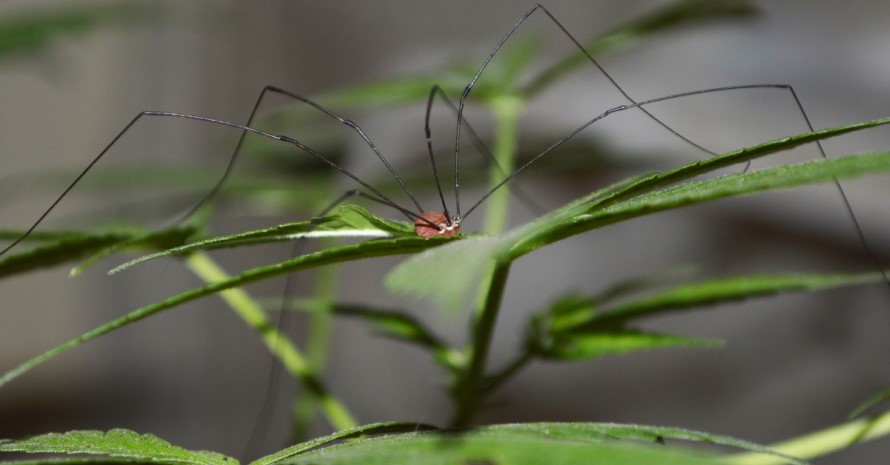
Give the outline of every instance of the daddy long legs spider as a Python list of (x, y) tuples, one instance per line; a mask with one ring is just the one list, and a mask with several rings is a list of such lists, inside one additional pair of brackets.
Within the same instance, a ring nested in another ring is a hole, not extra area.
[[(498, 24), (504, 24), (511, 23), (515, 20), (516, 12), (513, 11), (515, 7), (511, 8), (502, 6), (499, 11), (498, 20)], [(787, 129), (783, 129), (783, 131), (776, 135), (790, 134), (805, 131), (805, 128), (799, 126), (800, 122), (797, 120), (793, 120), (793, 124), (791, 128)], [(636, 98), (640, 98), (645, 95), (662, 95), (666, 93), (662, 91), (654, 92), (642, 92), (634, 90), (630, 93)], [(410, 137), (414, 139), (419, 139), (419, 127), (415, 126), (405, 131), (406, 135), (405, 138)], [(450, 135), (444, 131), (438, 130), (434, 132), (434, 137), (438, 137), (440, 141), (445, 138), (446, 142)], [(573, 25), (567, 26), (572, 32), (577, 34), (577, 31), (585, 31), (589, 30), (590, 26), (584, 26), (580, 28)], [(656, 132), (658, 127), (653, 126), (649, 123), (642, 123), (651, 125), (647, 127), (646, 132)], [(554, 8), (554, 14), (562, 20), (564, 20), (564, 15), (558, 10)], [(790, 121), (791, 120), (796, 117), (793, 111), (784, 117)], [(495, 35), (499, 35), (507, 27), (493, 28), (491, 29), (497, 29)], [(689, 88), (693, 88), (707, 87), (707, 85), (690, 84)], [(361, 125), (365, 128), (367, 133), (374, 134), (375, 132), (370, 129), (366, 124)], [(752, 142), (768, 138), (771, 136), (758, 136), (758, 139), (753, 139)], [(747, 79), (733, 79), (732, 82), (736, 82), (740, 80), (743, 82), (752, 82)], [(672, 87), (662, 83), (662, 85), (667, 87), (671, 91), (675, 91), (677, 87)], [(544, 181), (548, 186), (552, 185), (554, 182), (551, 178), (550, 180)], [(448, 154), (442, 152), (442, 150), (436, 150), (440, 157)], [(252, 94), (256, 91), (253, 90), (245, 92), (242, 88), (240, 92)], [(373, 137), (374, 140), (378, 142), (378, 144), (383, 145), (380, 141), (378, 137)], [(230, 119), (238, 121), (242, 116), (237, 116)], [(679, 130), (684, 133), (687, 133), (686, 127)], [(826, 125), (824, 124), (815, 123), (818, 127), (822, 127)], [(627, 79), (623, 76), (619, 80), (623, 82)], [(652, 110), (658, 115), (661, 116), (657, 109)], [(789, 80), (797, 85), (798, 80)], [(416, 115), (414, 115), (411, 120), (416, 122)], [(213, 114), (213, 112), (202, 112), (202, 114)], [(153, 104), (152, 107), (160, 107), (160, 105)], [(719, 85), (726, 81), (720, 81), (718, 78)], [(454, 38), (454, 34), (449, 34), (453, 40)], [(578, 95), (578, 91), (574, 91), (574, 95)], [(761, 82), (761, 80), (752, 80), (755, 82)], [(475, 42), (479, 42), (479, 38), (473, 41)], [(607, 92), (612, 92), (612, 90), (608, 88)], [(808, 104), (808, 108), (812, 113), (812, 110)], [(472, 197), (471, 194), (463, 198)], [(490, 43), (494, 40), (490, 40), (485, 43)], [(678, 86), (678, 87), (687, 88), (687, 86)], [(753, 100), (755, 97), (749, 97), (748, 98)], [(572, 16), (571, 11), (568, 16)], [(702, 99), (702, 101), (707, 101), (707, 99)], [(494, 21), (494, 19), (490, 19), (489, 21)], [(609, 69), (615, 72), (611, 67)], [(763, 82), (767, 82), (771, 80), (766, 80)], [(780, 83), (785, 81), (776, 81)], [(255, 86), (252, 89), (260, 87)], [(734, 109), (739, 107), (733, 106)], [(267, 80), (262, 83), (269, 82)], [(633, 120), (637, 122), (641, 120)], [(690, 138), (696, 139), (694, 136)], [(293, 88), (293, 85), (288, 87)], [(584, 88), (587, 93), (586, 86), (585, 88)], [(249, 97), (252, 98), (253, 94)], [(342, 31), (338, 32), (342, 34)], [(710, 79), (709, 82), (713, 82)], [(129, 113), (128, 111), (123, 113)], [(670, 119), (669, 117), (664, 119)], [(865, 119), (864, 117), (859, 119)], [(693, 152), (690, 149), (689, 152)]]

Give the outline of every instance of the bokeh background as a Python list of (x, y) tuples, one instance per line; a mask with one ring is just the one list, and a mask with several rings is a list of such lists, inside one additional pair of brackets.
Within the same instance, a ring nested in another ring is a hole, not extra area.
[[(4, 57), (0, 64), (0, 228), (21, 229), (30, 224), (69, 180), (141, 109), (180, 111), (244, 122), (261, 87), (272, 83), (323, 100), (340, 89), (381, 79), (439, 73), (456, 63), (476, 67), (506, 30), (531, 6), (512, 2), (321, 2), (258, 1), (151, 2), (151, 14), (138, 20), (115, 21), (55, 39), (37, 52)], [(608, 421), (680, 426), (769, 443), (842, 422), (852, 407), (890, 384), (888, 287), (870, 286), (845, 290), (762, 299), (652, 321), (651, 328), (728, 341), (723, 350), (667, 350), (572, 364), (534, 364), (500, 392), (479, 422), (553, 420)], [(0, 389), (0, 438), (54, 431), (123, 427), (156, 434), (179, 445), (242, 455), (265, 394), (271, 362), (259, 340), (214, 297), (151, 318), (72, 351)], [(491, 361), (496, 366), (517, 349), (527, 316), (567, 291), (592, 292), (630, 277), (696, 265), (705, 276), (748, 272), (871, 270), (836, 192), (828, 185), (677, 211), (572, 238), (517, 262), (512, 274)], [(871, 0), (759, 2), (758, 18), (699, 26), (656, 36), (601, 61), (629, 93), (639, 99), (714, 86), (759, 83), (793, 83), (817, 129), (889, 115), (890, 4)], [(0, 368), (5, 369), (130, 310), (200, 284), (174, 260), (107, 277), (112, 259), (71, 280), (66, 266), (0, 281)], [(359, 321), (337, 321), (327, 381), (363, 423), (398, 419), (446, 424), (451, 406), (441, 387), (442, 374), (422, 352), (371, 336)], [(553, 208), (626, 175), (673, 166), (701, 156), (638, 115), (627, 114), (585, 132), (580, 139), (603, 150), (579, 170), (544, 161), (517, 181), (543, 205)], [(711, 95), (653, 106), (652, 111), (681, 132), (719, 152), (806, 129), (789, 95), (775, 90)], [(96, 179), (114, 179), (114, 167), (178, 168), (220, 174), (236, 137), (226, 130), (179, 122), (151, 121), (140, 124), (97, 170)], [(597, 113), (624, 101), (605, 80), (588, 70), (561, 82), (534, 103), (523, 121), (523, 151), (554, 140)], [(197, 197), (172, 197), (162, 176), (156, 185), (134, 189), (82, 187), (50, 217), (53, 227), (81, 225), (120, 213), (114, 202), (126, 195), (125, 213), (134, 219), (169, 220)], [(383, 276), (399, 259), (350, 263), (339, 271), (341, 300), (403, 309), (427, 321), (453, 342), (465, 341), (466, 315), (443, 314), (430, 303), (391, 295), (382, 287)], [(423, 166), (422, 104), (343, 109), (400, 166)], [(548, 8), (582, 41), (602, 34), (667, 2), (547, 2)], [(885, 176), (844, 183), (870, 243), (885, 263), (890, 263), (890, 184)], [(345, 141), (329, 145), (353, 171), (371, 180), (383, 180), (385, 173), (349, 133), (327, 125)], [(234, 202), (217, 225), (223, 232), (275, 224), (292, 219)], [(878, 129), (829, 141), (825, 146), (834, 156), (889, 147), (890, 130)], [(538, 14), (519, 35), (546, 40), (544, 60), (574, 52), (548, 21)], [(0, 5), (0, 21), (35, 12), (70, 11), (84, 2), (7, 0)], [(232, 271), (285, 258), (289, 244), (243, 255), (219, 254), (217, 259)], [(287, 439), (288, 394), (282, 394), (275, 414), (261, 419), (270, 425), (262, 451), (280, 448)], [(885, 439), (815, 463), (875, 463), (890, 450)], [(351, 185), (335, 177), (335, 187), (316, 190), (318, 206)], [(250, 288), (256, 295), (281, 296), (280, 279)], [(440, 115), (436, 131), (442, 148), (450, 141), (448, 118)], [(325, 171), (297, 166), (309, 175), (286, 182), (309, 185)], [(510, 224), (527, 222), (535, 214), (517, 205)], [(818, 156), (813, 146), (785, 155), (785, 160)], [(297, 294), (310, 292), (313, 275), (300, 276)], [(312, 138), (317, 126), (295, 127), (292, 134)], [(489, 129), (484, 116), (477, 116), (481, 133)], [(481, 228), (481, 214), (464, 228)], [(418, 186), (429, 199), (429, 179)]]

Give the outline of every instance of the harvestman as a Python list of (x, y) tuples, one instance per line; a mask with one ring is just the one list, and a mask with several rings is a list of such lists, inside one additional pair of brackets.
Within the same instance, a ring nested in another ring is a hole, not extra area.
[[(637, 100), (630, 96), (567, 29), (542, 5), (536, 4), (513, 25), (494, 47), (463, 91), (455, 105), (438, 86), (432, 86), (427, 102), (424, 127), (431, 166), (441, 204), (441, 210), (426, 210), (378, 148), (358, 125), (308, 98), (276, 86), (266, 86), (261, 92), (246, 123), (241, 124), (198, 115), (164, 111), (142, 111), (127, 124), (78, 175), (23, 234), (0, 251), (0, 257), (26, 239), (73, 188), (136, 123), (146, 117), (179, 118), (228, 127), (243, 131), (222, 176), (213, 187), (182, 219), (186, 219), (218, 192), (232, 171), (246, 135), (250, 133), (289, 144), (314, 157), (352, 179), (366, 190), (356, 189), (347, 192), (327, 208), (326, 212), (349, 197), (360, 196), (398, 211), (414, 223), (416, 233), (423, 237), (460, 235), (462, 222), (490, 196), (531, 165), (594, 123), (612, 114), (636, 108), (678, 138), (697, 149), (712, 156), (717, 154), (701, 146), (670, 127), (644, 107), (650, 104), (695, 95), (744, 89), (782, 89), (791, 95), (809, 131), (814, 129), (793, 87), (787, 84), (758, 84), (727, 86), (696, 90), (645, 100)], [(535, 13), (544, 14), (629, 103), (604, 111), (561, 138), (519, 167), (485, 193), (464, 212), (461, 207), (460, 190), (460, 146), (462, 130), (466, 131), (477, 146), (494, 163), (493, 157), (463, 117), (466, 102), (481, 76), (501, 48), (522, 24)], [(385, 194), (327, 157), (295, 138), (268, 132), (252, 127), (253, 121), (264, 99), (270, 93), (279, 94), (299, 101), (351, 128), (375, 154), (411, 200), (413, 207), (407, 208), (399, 205)], [(441, 185), (431, 143), (430, 116), (432, 105), (438, 95), (456, 115), (453, 177), (454, 199), (454, 214), (449, 210)], [(870, 248), (854, 212), (839, 182), (835, 179), (835, 184), (842, 198), (846, 210), (867, 253), (879, 265), (877, 257)], [(827, 158), (821, 143), (816, 141), (820, 156)]]

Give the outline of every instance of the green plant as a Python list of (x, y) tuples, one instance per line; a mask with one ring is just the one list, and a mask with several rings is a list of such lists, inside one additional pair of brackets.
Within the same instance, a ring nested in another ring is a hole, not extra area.
[[(0, 275), (9, 276), (82, 258), (78, 272), (114, 253), (133, 250), (152, 252), (113, 269), (115, 273), (152, 259), (178, 255), (207, 285), (144, 307), (55, 348), (0, 376), (0, 386), (53, 356), (115, 330), (184, 303), (217, 293), (255, 330), (291, 375), (300, 381), (328, 422), (341, 432), (294, 446), (253, 463), (443, 463), (540, 463), (546, 460), (582, 463), (596, 456), (609, 463), (713, 463), (716, 459), (670, 448), (639, 445), (677, 439), (737, 446), (766, 456), (730, 456), (737, 464), (800, 460), (739, 440), (681, 429), (633, 425), (528, 423), (431, 432), (424, 425), (392, 423), (359, 427), (347, 408), (321, 381), (316, 363), (270, 323), (263, 305), (240, 288), (247, 284), (293, 272), (379, 256), (416, 254), (391, 272), (386, 283), (396, 291), (434, 299), (445, 311), (458, 312), (474, 294), (472, 335), (466, 347), (451, 347), (432, 329), (402, 312), (332, 302), (329, 295), (285, 302), (286, 307), (324, 316), (360, 317), (385, 335), (424, 348), (449, 375), (448, 390), (455, 403), (454, 427), (465, 427), (483, 407), (488, 396), (534, 359), (570, 361), (665, 347), (712, 347), (720, 341), (642, 331), (638, 322), (653, 316), (762, 295), (883, 282), (881, 272), (850, 274), (765, 274), (706, 279), (655, 292), (663, 277), (643, 277), (590, 295), (565, 295), (530, 319), (519, 354), (500, 369), (488, 371), (488, 354), (512, 263), (537, 250), (579, 234), (651, 214), (721, 199), (890, 170), (889, 153), (872, 153), (733, 174), (701, 180), (696, 177), (808, 143), (887, 124), (888, 118), (780, 138), (659, 173), (638, 176), (593, 192), (512, 231), (504, 232), (507, 196), (503, 188), (488, 200), (487, 234), (427, 239), (416, 237), (411, 224), (383, 219), (358, 206), (345, 205), (320, 218), (223, 236), (204, 233), (209, 212), (189, 224), (160, 230), (66, 231), (31, 235), (37, 247), (5, 257), (0, 264)], [(153, 437), (115, 429), (107, 433), (81, 431), (0, 443), (0, 451), (96, 454), (114, 462), (221, 463), (233, 460), (214, 453), (186, 451)], [(579, 64), (572, 57), (541, 72), (529, 85), (515, 86), (529, 56), (516, 54), (497, 74), (499, 87), (477, 89), (496, 120), (495, 156), (502, 170), (510, 172), (518, 134), (516, 122), (526, 100)], [(229, 276), (205, 252), (213, 249), (246, 247), (320, 234), (349, 237), (370, 229), (388, 237), (349, 244), (331, 243), (317, 251)], [(748, 10), (735, 3), (684, 2), (607, 36), (590, 48), (601, 53), (622, 42), (716, 12), (740, 13)], [(418, 79), (378, 84), (343, 93), (332, 99), (339, 105), (352, 101), (388, 101), (424, 98), (429, 81)], [(886, 414), (870, 420), (859, 420), (821, 432), (842, 443), (889, 434), (890, 418)], [(811, 443), (793, 453), (806, 458), (826, 452)], [(458, 72), (448, 90), (458, 90), (467, 77)], [(492, 167), (491, 184), (499, 183), (499, 171)], [(359, 437), (338, 445), (322, 448), (330, 442)], [(19, 237), (21, 231), (6, 233), (9, 238)], [(886, 392), (867, 405), (887, 397)]]

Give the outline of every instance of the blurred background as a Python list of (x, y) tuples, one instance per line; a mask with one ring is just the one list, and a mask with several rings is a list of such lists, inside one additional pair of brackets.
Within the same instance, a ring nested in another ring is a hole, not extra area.
[[(380, 80), (424, 76), (431, 84), (456, 66), (474, 69), (529, 6), (510, 2), (306, 2), (264, 1), (137, 2), (138, 14), (113, 12), (95, 24), (71, 28), (35, 50), (0, 55), (0, 229), (25, 229), (67, 184), (141, 109), (178, 111), (244, 122), (264, 84), (274, 84), (333, 105), (340, 89)], [(500, 391), (479, 422), (566, 420), (674, 425), (768, 443), (839, 423), (866, 397), (890, 386), (888, 288), (879, 285), (762, 299), (652, 321), (651, 329), (727, 340), (723, 350), (672, 349), (570, 364), (536, 363)], [(41, 432), (122, 427), (158, 435), (181, 446), (242, 455), (266, 393), (271, 359), (257, 338), (215, 296), (173, 310), (89, 343), (37, 368), (0, 389), (0, 437), (18, 437)], [(495, 367), (517, 350), (528, 316), (568, 291), (592, 292), (632, 277), (696, 265), (702, 276), (791, 271), (873, 270), (834, 188), (828, 185), (728, 201), (659, 215), (572, 238), (515, 263), (490, 362)], [(857, 0), (842, 3), (826, 1), (759, 2), (758, 17), (700, 25), (655, 35), (603, 57), (602, 63), (629, 94), (640, 100), (699, 88), (758, 83), (792, 83), (817, 129), (889, 116), (890, 6), (885, 1)], [(46, 227), (70, 228), (114, 218), (169, 223), (196, 201), (222, 171), (238, 135), (228, 130), (185, 122), (145, 120), (124, 138), (83, 185), (52, 214)], [(0, 369), (5, 371), (32, 356), (136, 308), (201, 284), (175, 261), (147, 265), (110, 277), (103, 272), (121, 261), (110, 259), (72, 279), (64, 266), (0, 281)], [(446, 424), (452, 408), (441, 384), (444, 376), (421, 351), (371, 336), (360, 321), (336, 321), (327, 382), (363, 423), (396, 419)], [(516, 180), (542, 207), (553, 208), (626, 176), (692, 161), (703, 156), (645, 118), (628, 111), (583, 133), (565, 157), (544, 160)], [(788, 93), (769, 90), (710, 95), (652, 105), (651, 111), (688, 137), (717, 152), (807, 130)], [(278, 176), (283, 194), (231, 191), (215, 227), (226, 233), (307, 218), (352, 184), (296, 154), (255, 142), (256, 158), (238, 165), (238, 176)], [(594, 69), (583, 69), (535, 99), (522, 122), (521, 153), (532, 154), (605, 109), (626, 102)], [(390, 105), (341, 106), (335, 109), (357, 122), (407, 176), (429, 206), (435, 203), (424, 152), (423, 101)], [(426, 321), (455, 344), (466, 340), (466, 315), (442, 314), (430, 303), (387, 294), (381, 279), (400, 259), (381, 259), (348, 264), (340, 269), (339, 299), (404, 310)], [(258, 124), (315, 143), (369, 183), (391, 184), (376, 158), (350, 132), (329, 121), (308, 122), (271, 97)], [(545, 5), (583, 42), (670, 2), (605, 0), (596, 2), (552, 1)], [(890, 263), (890, 185), (885, 175), (843, 183), (868, 238), (884, 264)], [(510, 43), (541, 39), (543, 64), (575, 51), (543, 15), (535, 15)], [(0, 21), (81, 10), (86, 2), (8, 0), (0, 4)], [(827, 141), (829, 156), (890, 148), (890, 130), (880, 128)], [(214, 254), (230, 272), (286, 258), (291, 247), (285, 244), (244, 254)], [(284, 393), (271, 417), (262, 452), (285, 445), (290, 394)], [(870, 463), (890, 450), (885, 439), (814, 463)], [(440, 153), (447, 153), (454, 119), (442, 110), (433, 129)], [(274, 280), (249, 288), (256, 296), (280, 297), (284, 281)], [(490, 120), (474, 108), (468, 116), (484, 136), (490, 135)], [(517, 203), (509, 222), (517, 226), (537, 216)], [(780, 162), (819, 156), (813, 146), (781, 155)], [(302, 195), (299, 217), (281, 215), (291, 195)], [(297, 295), (312, 290), (313, 273), (300, 274)], [(461, 199), (471, 203), (483, 191), (469, 186)], [(465, 230), (479, 230), (482, 213), (464, 223)], [(147, 174), (136, 181), (121, 174), (134, 171)], [(192, 173), (189, 182), (174, 179), (176, 173)], [(480, 173), (468, 162), (467, 177)], [(320, 421), (315, 434), (329, 431)]]

